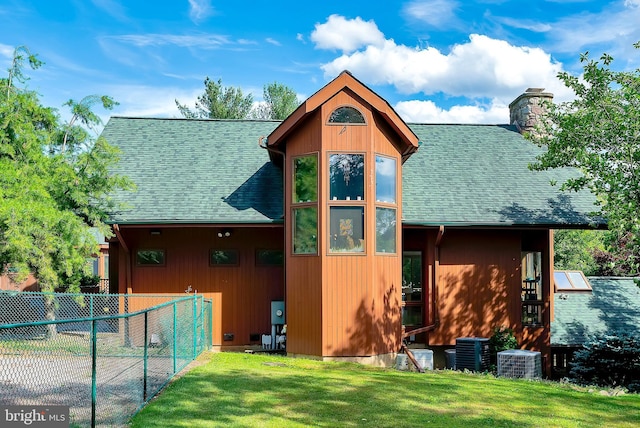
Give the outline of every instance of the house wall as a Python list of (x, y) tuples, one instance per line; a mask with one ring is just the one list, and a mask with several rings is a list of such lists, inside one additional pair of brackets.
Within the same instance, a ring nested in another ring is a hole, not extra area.
[[(284, 266), (261, 266), (256, 264), (256, 249), (283, 250), (283, 231), (281, 226), (271, 227), (233, 227), (231, 237), (218, 238), (219, 227), (158, 227), (152, 229), (160, 231), (160, 235), (152, 235), (147, 227), (120, 228), (120, 233), (129, 252), (125, 251), (121, 245), (114, 245), (111, 256), (112, 266), (118, 260), (113, 269), (118, 272), (117, 280), (120, 293), (141, 293), (156, 294), (171, 293), (184, 294), (188, 289), (213, 299), (213, 344), (227, 346), (259, 344), (259, 339), (252, 342), (249, 335), (271, 333), (271, 300), (284, 300)], [(141, 266), (136, 264), (136, 252), (140, 249), (159, 249), (165, 251), (165, 264), (161, 266)], [(211, 266), (209, 262), (211, 249), (228, 250), (238, 250), (239, 264), (232, 266)], [(233, 334), (233, 340), (223, 341), (225, 333)], [(129, 312), (142, 308), (130, 307)]]
[(10, 275), (6, 274), (0, 276), (0, 290), (11, 291), (39, 291), (38, 283), (34, 276), (31, 273), (24, 282), (18, 283), (14, 282)]
[[(545, 361), (546, 373), (550, 373), (550, 285), (552, 253), (549, 230), (489, 229), (465, 229), (445, 228), (437, 251), (435, 245), (438, 230), (434, 229), (418, 229), (406, 228), (404, 250), (420, 250), (424, 252), (425, 314), (424, 324), (436, 324), (435, 329), (427, 334), (426, 343), (432, 346), (454, 346), (457, 337), (490, 337), (494, 327), (506, 326), (513, 329), (522, 348), (540, 351)], [(522, 325), (521, 274), (521, 252), (526, 251), (542, 251), (544, 269), (542, 277), (543, 297), (542, 326), (528, 327)], [(436, 292), (436, 313), (430, 315), (431, 289), (434, 279)]]

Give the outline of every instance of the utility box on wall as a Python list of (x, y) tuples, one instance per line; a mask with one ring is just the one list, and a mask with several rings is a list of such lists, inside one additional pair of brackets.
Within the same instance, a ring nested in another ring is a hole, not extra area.
[(271, 325), (281, 325), (285, 324), (285, 306), (284, 301), (271, 301)]

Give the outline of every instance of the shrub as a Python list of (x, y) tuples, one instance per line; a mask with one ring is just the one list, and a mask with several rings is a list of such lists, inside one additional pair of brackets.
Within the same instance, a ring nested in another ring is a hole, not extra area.
[(581, 384), (614, 387), (622, 386), (633, 392), (640, 392), (640, 338), (626, 332), (613, 332), (613, 333), (597, 336), (585, 344), (581, 350), (575, 352), (571, 365), (570, 376), (571, 380)]
[(503, 326), (498, 327), (494, 327), (492, 335), (489, 340), (490, 349), (491, 367), (494, 372), (497, 370), (497, 353), (506, 350), (513, 349), (517, 349), (519, 346), (516, 338), (513, 329)]

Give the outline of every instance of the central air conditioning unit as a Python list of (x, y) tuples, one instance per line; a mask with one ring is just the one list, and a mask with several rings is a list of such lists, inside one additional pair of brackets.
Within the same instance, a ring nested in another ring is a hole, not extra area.
[(489, 338), (464, 337), (456, 339), (455, 358), (455, 365), (457, 370), (462, 370), (466, 369), (472, 371), (488, 371), (490, 367), (490, 357)]
[(541, 352), (521, 350), (506, 350), (497, 353), (497, 364), (498, 376), (507, 377), (529, 379), (542, 378), (541, 361)]

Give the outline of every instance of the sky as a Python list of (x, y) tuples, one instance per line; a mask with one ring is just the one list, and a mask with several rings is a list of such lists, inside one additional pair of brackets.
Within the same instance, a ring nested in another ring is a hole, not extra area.
[(58, 108), (62, 117), (69, 117), (62, 104), (71, 99), (78, 101), (89, 95), (109, 95), (120, 103), (112, 112), (95, 110), (106, 121), (110, 115), (142, 117), (181, 117), (174, 100), (193, 108), (198, 95), (203, 94), (205, 77), (242, 89), (260, 103), (265, 84), (277, 82), (293, 88), (302, 102), (345, 69), (389, 102), (406, 122), (413, 123), (474, 123), (503, 124), (509, 121), (508, 104), (529, 87), (544, 88), (560, 102), (572, 99), (572, 94), (556, 76), (563, 70), (578, 76), (582, 69), (579, 55), (587, 51), (593, 60), (606, 52), (614, 57), (614, 69), (631, 70), (640, 67), (640, 51), (632, 46), (640, 40), (640, 0), (593, 1), (581, 0), (411, 0), (399, 1), (355, 0), (302, 2), (296, 1), (144, 0), (0, 0), (0, 76), (5, 77), (16, 47), (23, 46), (45, 63), (39, 70), (28, 70), (27, 88), (38, 92), (44, 105)]

